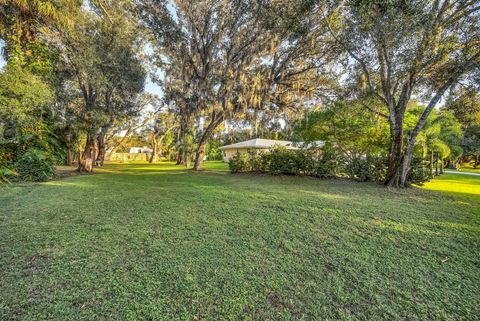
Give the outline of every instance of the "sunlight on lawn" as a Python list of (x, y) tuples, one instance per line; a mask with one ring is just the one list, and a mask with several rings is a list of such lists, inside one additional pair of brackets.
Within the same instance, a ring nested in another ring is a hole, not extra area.
[(450, 193), (467, 194), (471, 194), (469, 195), (480, 199), (480, 177), (470, 176), (458, 174), (443, 174), (443, 175), (428, 182), (420, 188), (436, 191), (446, 192)]
[(469, 164), (465, 165), (462, 165), (459, 171), (463, 172), (467, 172), (480, 173), (480, 167), (476, 168), (473, 167), (473, 165)]

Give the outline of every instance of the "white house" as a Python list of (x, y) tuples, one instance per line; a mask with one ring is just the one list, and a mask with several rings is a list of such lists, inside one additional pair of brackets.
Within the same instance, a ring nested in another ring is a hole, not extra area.
[(152, 149), (145, 146), (143, 147), (132, 147), (129, 149), (129, 153), (131, 154), (146, 153), (152, 153), (153, 151)]
[(255, 139), (249, 140), (233, 144), (220, 147), (221, 150), (223, 150), (223, 161), (228, 162), (232, 156), (233, 156), (237, 153), (247, 153), (248, 151), (253, 149), (259, 151), (267, 151), (272, 148), (276, 146), (283, 146), (289, 149), (300, 149), (295, 146), (293, 142), (289, 141), (263, 139), (257, 138)]

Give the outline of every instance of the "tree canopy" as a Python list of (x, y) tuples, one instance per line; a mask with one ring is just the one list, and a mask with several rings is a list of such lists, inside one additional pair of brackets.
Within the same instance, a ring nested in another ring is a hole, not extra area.
[[(429, 152), (440, 153), (443, 162), (453, 162), (477, 155), (476, 130), (480, 121), (478, 90), (480, 55), (479, 2), (467, 0), (394, 1), (232, 0), (89, 0), (32, 1), (0, 0), (0, 37), (4, 42), (3, 53), (8, 65), (0, 73), (0, 124), (2, 132), (2, 166), (12, 166), (30, 147), (44, 149), (56, 162), (64, 157), (67, 164), (76, 162), (80, 171), (90, 172), (129, 140), (139, 136), (155, 150), (149, 161), (156, 161), (157, 156), (175, 158), (179, 164), (189, 165), (193, 159), (193, 169), (200, 170), (205, 157), (219, 157), (219, 145), (249, 138), (280, 138), (298, 141), (324, 140), (332, 142), (339, 152), (353, 159), (374, 155), (385, 160), (386, 172), (384, 182), (390, 186), (405, 186), (412, 182), (410, 171), (431, 161)], [(145, 92), (146, 81), (155, 83), (162, 89), (157, 98)], [(23, 148), (15, 148), (22, 140)]]

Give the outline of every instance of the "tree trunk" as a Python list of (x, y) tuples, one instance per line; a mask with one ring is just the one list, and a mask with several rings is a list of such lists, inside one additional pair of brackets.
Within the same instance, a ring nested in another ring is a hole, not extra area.
[(179, 151), (177, 155), (176, 161), (176, 165), (185, 165), (185, 153), (184, 153), (181, 151)]
[(430, 176), (433, 177), (433, 168), (434, 158), (434, 154), (432, 150), (430, 154), (431, 155), (430, 160)]
[(186, 142), (188, 131), (188, 127), (190, 123), (190, 116), (187, 114), (185, 114), (181, 116), (180, 121), (180, 127), (178, 133), (178, 138), (177, 142), (179, 142), (181, 147), (176, 149), (178, 153), (177, 155), (177, 159), (176, 164), (179, 165), (187, 165), (188, 162), (186, 148)]
[(438, 162), (439, 158), (438, 156), (438, 152), (436, 153), (435, 168), (435, 176), (438, 176), (439, 174)]
[(156, 163), (157, 159), (158, 147), (157, 137), (156, 134), (153, 134), (152, 137), (152, 154), (150, 158), (149, 163)]
[(403, 156), (403, 126), (402, 121), (397, 119), (396, 124), (391, 124), (390, 129), (390, 145), (388, 161), (388, 167), (386, 177), (386, 185), (390, 187), (400, 187), (400, 173), (402, 164)]
[(205, 130), (200, 140), (196, 153), (195, 161), (193, 169), (196, 170), (201, 170), (202, 168), (203, 161), (205, 154), (205, 148), (208, 141), (214, 131), (223, 120), (223, 113), (218, 113), (212, 112), (211, 120), (209, 124)]
[(428, 104), (419, 119), (414, 129), (408, 134), (407, 149), (404, 154), (402, 145), (403, 137), (403, 122), (405, 112), (411, 92), (403, 96), (396, 109), (389, 106), (390, 112), (389, 121), (390, 125), (391, 141), (389, 156), (389, 164), (387, 172), (386, 181), (388, 186), (401, 187), (405, 187), (407, 176), (413, 156), (413, 148), (417, 137), (420, 131), (424, 126), (431, 112), (448, 88), (458, 79), (459, 75), (453, 75), (437, 92)]
[(74, 161), (74, 154), (71, 148), (67, 147), (67, 151), (66, 155), (65, 164), (67, 166), (72, 166)]
[(65, 136), (66, 146), (67, 151), (66, 155), (65, 164), (66, 166), (70, 166), (73, 164), (73, 160), (74, 156), (72, 148), (72, 130), (70, 125), (67, 125), (65, 128), (64, 132)]
[(440, 174), (443, 174), (444, 172), (444, 164), (442, 155), (441, 153), (439, 158), (440, 164)]
[(78, 169), (78, 171), (83, 172), (92, 172), (93, 170), (93, 163), (95, 155), (95, 135), (91, 133), (87, 133), (87, 137), (84, 151), (80, 158)]
[(106, 152), (105, 136), (110, 126), (103, 126), (98, 136), (97, 137), (98, 150), (98, 154), (95, 162), (97, 166), (103, 166), (105, 158)]

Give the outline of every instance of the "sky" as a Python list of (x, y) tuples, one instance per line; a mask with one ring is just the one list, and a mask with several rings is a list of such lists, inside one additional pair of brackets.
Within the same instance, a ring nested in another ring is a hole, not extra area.
[(163, 93), (161, 87), (160, 87), (156, 84), (152, 82), (150, 78), (148, 78), (146, 83), (145, 90), (147, 92), (161, 96), (163, 96)]
[[(5, 66), (5, 61), (2, 54), (1, 56), (0, 54), (0, 68), (3, 68), (4, 64)], [(0, 51), (3, 51), (4, 43), (4, 41), (2, 40), (0, 40)]]

